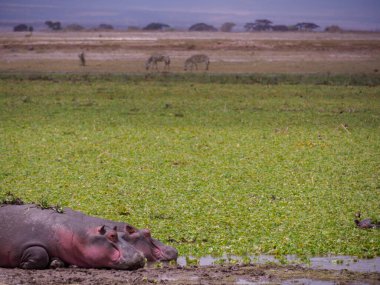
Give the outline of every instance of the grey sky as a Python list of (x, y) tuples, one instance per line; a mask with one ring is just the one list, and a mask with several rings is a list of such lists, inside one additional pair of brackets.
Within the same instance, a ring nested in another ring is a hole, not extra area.
[(13, 23), (26, 22), (43, 22), (47, 20), (58, 20), (65, 24), (75, 23), (86, 24), (94, 24), (105, 23), (117, 25), (145, 25), (151, 22), (162, 22), (174, 26), (187, 26), (201, 21), (218, 26), (224, 22), (231, 21), (241, 24), (252, 22), (256, 19), (266, 18), (271, 20), (276, 24), (293, 24), (303, 21), (310, 21), (322, 26), (337, 24), (343, 27), (363, 29), (380, 30), (380, 0), (202, 0), (87, 0), (0, 0), (0, 22), (9, 22)]

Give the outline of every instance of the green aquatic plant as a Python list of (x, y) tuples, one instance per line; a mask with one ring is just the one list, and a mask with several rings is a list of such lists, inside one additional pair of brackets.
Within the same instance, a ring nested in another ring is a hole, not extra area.
[[(73, 208), (95, 216), (128, 222), (138, 227), (151, 228), (153, 236), (178, 248), (180, 255), (200, 257), (205, 255), (220, 256), (224, 254), (238, 256), (268, 254), (279, 256), (293, 254), (305, 259), (309, 257), (329, 254), (368, 257), (379, 255), (380, 234), (378, 230), (360, 230), (354, 225), (355, 213), (360, 210), (364, 216), (379, 220), (378, 194), (379, 190), (380, 108), (380, 90), (378, 86), (292, 85), (245, 84), (209, 82), (174, 80), (124, 80), (120, 78), (100, 78), (52, 80), (48, 78), (34, 80), (12, 78), (0, 79), (0, 199), (6, 199), (8, 191), (28, 202), (35, 201), (43, 206), (56, 205)], [(22, 101), (26, 95), (29, 99), (27, 104)]]

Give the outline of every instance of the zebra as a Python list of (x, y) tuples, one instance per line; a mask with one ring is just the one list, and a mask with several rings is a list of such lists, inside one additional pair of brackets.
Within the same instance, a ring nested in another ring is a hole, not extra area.
[(158, 54), (157, 54), (149, 57), (145, 64), (146, 71), (147, 70), (149, 70), (151, 68), (155, 67), (155, 68), (158, 72), (158, 62), (164, 62), (164, 70), (166, 69), (168, 70), (170, 66), (170, 57), (166, 55)]
[(200, 63), (204, 63), (205, 65), (205, 70), (208, 70), (210, 62), (209, 58), (207, 55), (203, 54), (196, 54), (186, 59), (184, 66), (184, 70), (187, 71), (190, 67), (190, 70), (193, 70), (194, 65), (197, 71), (198, 69), (198, 64)]

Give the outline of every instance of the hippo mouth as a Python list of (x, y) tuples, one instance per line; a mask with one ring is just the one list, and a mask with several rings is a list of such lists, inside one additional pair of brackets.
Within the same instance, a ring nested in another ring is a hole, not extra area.
[(136, 253), (132, 258), (130, 261), (122, 256), (121, 255), (119, 259), (112, 267), (113, 269), (124, 270), (133, 270), (144, 267), (145, 263), (145, 258), (140, 253)]
[[(162, 248), (162, 245), (158, 244), (156, 244), (155, 240), (151, 239), (150, 241), (152, 249), (151, 252), (152, 261), (151, 259), (150, 261), (156, 262), (154, 261), (164, 261), (168, 259), (168, 258), (164, 252)], [(147, 259), (149, 260), (149, 258)]]
[(153, 256), (156, 260), (157, 261), (163, 261), (165, 260), (165, 256), (163, 252), (160, 248), (156, 247), (153, 250)]
[(120, 249), (117, 245), (113, 244), (112, 245), (115, 250), (115, 252), (112, 257), (112, 264), (110, 267), (115, 269), (126, 270), (132, 270), (144, 267), (145, 263), (145, 260), (143, 256), (140, 252), (136, 252), (136, 253), (130, 256), (124, 256), (122, 253), (122, 249)]
[(152, 253), (152, 254), (156, 261), (165, 261), (176, 260), (177, 258), (178, 253), (177, 252), (173, 247), (173, 249), (169, 247), (162, 249), (162, 248), (155, 245), (154, 246)]
[(113, 249), (114, 247), (115, 252), (112, 256), (112, 262), (117, 263), (122, 263), (123, 261), (122, 256), (120, 250), (116, 245), (112, 244)]

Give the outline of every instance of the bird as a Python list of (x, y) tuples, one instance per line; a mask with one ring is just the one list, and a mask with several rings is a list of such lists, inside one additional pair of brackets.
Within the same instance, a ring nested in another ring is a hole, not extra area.
[(358, 228), (365, 229), (380, 228), (380, 223), (376, 222), (371, 222), (373, 221), (369, 218), (365, 218), (367, 219), (360, 220), (361, 214), (362, 213), (358, 212), (354, 215), (358, 218), (354, 220), (355, 223)]

